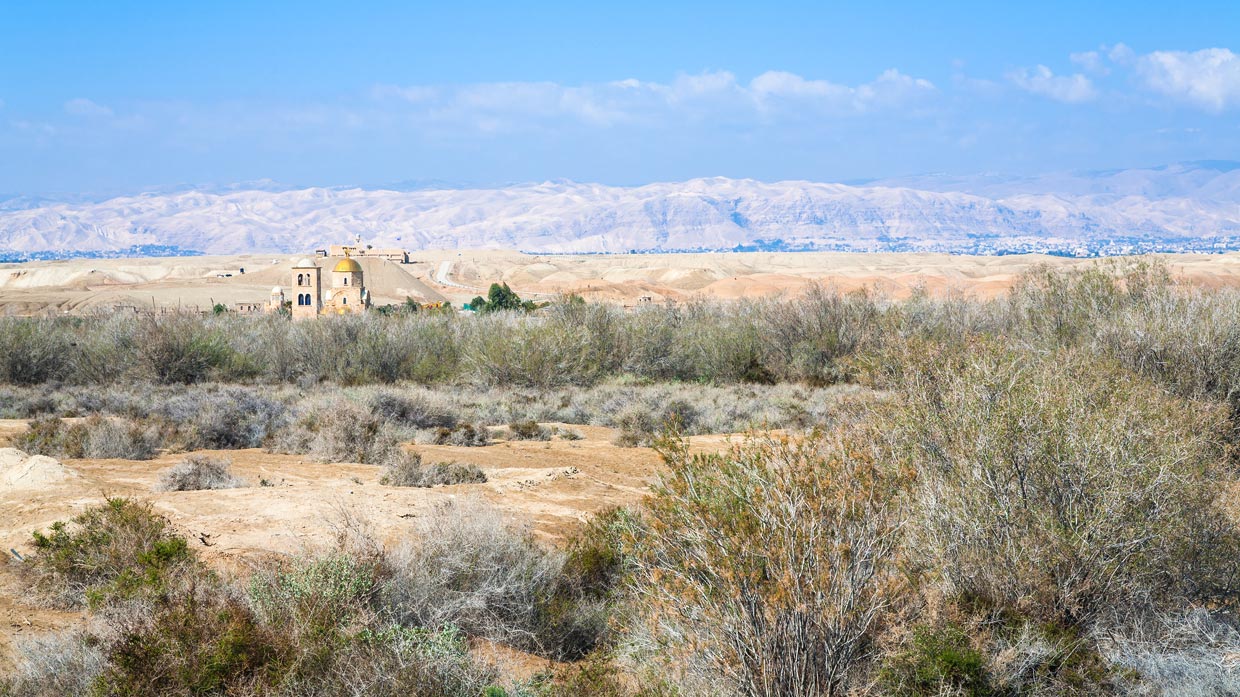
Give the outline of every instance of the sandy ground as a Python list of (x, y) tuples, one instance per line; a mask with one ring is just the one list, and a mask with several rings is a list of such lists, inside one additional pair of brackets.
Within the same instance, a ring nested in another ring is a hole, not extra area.
[[(228, 490), (154, 493), (152, 489), (160, 471), (183, 459), (184, 455), (166, 455), (151, 461), (103, 460), (65, 460), (72, 475), (62, 481), (22, 488), (0, 487), (0, 548), (10, 562), (0, 564), (0, 671), (11, 658), (9, 648), (13, 639), (82, 623), (83, 615), (43, 608), (24, 588), (9, 550), (25, 555), (32, 551), (31, 532), (72, 516), (112, 495), (147, 499), (201, 555), (220, 568), (242, 571), (257, 558), (330, 547), (346, 514), (364, 520), (374, 533), (389, 543), (415, 533), (419, 517), (446, 500), (481, 496), (520, 520), (528, 521), (539, 535), (554, 540), (569, 532), (581, 521), (601, 509), (639, 501), (660, 467), (658, 456), (648, 448), (622, 448), (611, 445), (612, 429), (573, 425), (585, 438), (575, 441), (498, 441), (486, 447), (416, 446), (426, 462), (452, 460), (476, 464), (487, 473), (488, 483), (422, 489), (380, 486), (378, 466), (316, 463), (299, 456), (269, 454), (259, 449), (211, 453), (232, 459), (234, 472), (248, 481), (249, 487)], [(728, 436), (700, 436), (691, 441), (695, 449), (725, 448)], [(0, 442), (26, 428), (22, 421), (0, 421)]]
[[(1019, 274), (1040, 263), (1069, 268), (1095, 261), (1036, 255), (987, 256), (897, 253), (757, 253), (633, 255), (529, 255), (507, 251), (430, 251), (413, 254), (409, 265), (362, 258), (366, 281), (377, 303), (401, 303), (407, 296), (423, 301), (449, 300), (458, 305), (485, 291), (492, 282), (504, 281), (525, 297), (545, 299), (561, 293), (578, 293), (589, 299), (632, 305), (645, 296), (655, 303), (701, 296), (731, 299), (797, 292), (811, 282), (824, 282), (845, 291), (870, 287), (893, 297), (904, 297), (920, 286), (934, 295), (957, 291), (990, 297), (1008, 290)], [(208, 308), (212, 303), (265, 302), (276, 284), (289, 291), (289, 270), (298, 256), (245, 255), (241, 256), (67, 261), (0, 265), (0, 314), (26, 314), (49, 311), (82, 312), (114, 306)], [(1240, 252), (1218, 255), (1159, 255), (1177, 275), (1209, 286), (1240, 286)], [(326, 273), (337, 260), (315, 259)]]

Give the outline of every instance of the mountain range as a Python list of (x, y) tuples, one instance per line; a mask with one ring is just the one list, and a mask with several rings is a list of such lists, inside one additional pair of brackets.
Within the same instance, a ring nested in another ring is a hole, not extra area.
[(221, 187), (168, 190), (100, 200), (21, 198), (0, 201), (0, 257), (115, 255), (154, 249), (176, 253), (234, 254), (251, 252), (298, 253), (360, 237), (369, 244), (409, 249), (486, 247), (564, 253), (752, 250), (931, 251), (992, 254), (1031, 252), (1084, 255), (1163, 251), (1216, 251), (1240, 249), (1240, 162), (1198, 161), (1141, 169), (1053, 174), (1031, 177), (926, 175), (849, 184), (714, 178), (626, 187), (559, 181), (491, 188), (397, 186), (389, 188), (287, 188), (267, 181)]

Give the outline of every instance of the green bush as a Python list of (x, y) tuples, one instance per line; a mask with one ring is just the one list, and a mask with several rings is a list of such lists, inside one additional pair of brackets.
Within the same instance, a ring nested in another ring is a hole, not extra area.
[(885, 694), (916, 695), (935, 695), (950, 694), (974, 697), (986, 697), (995, 693), (987, 673), (985, 656), (971, 646), (968, 635), (958, 626), (948, 624), (941, 627), (918, 626), (914, 628), (911, 644), (907, 649), (888, 658), (878, 674)]
[(266, 626), (284, 628), (303, 649), (313, 646), (332, 647), (345, 629), (353, 624), (366, 619), (371, 603), (379, 588), (378, 568), (375, 562), (340, 553), (323, 556), (298, 559), (271, 571), (255, 574), (248, 585), (250, 604)]
[(294, 651), (284, 631), (261, 626), (245, 604), (212, 584), (191, 584), (178, 592), (157, 597), (149, 618), (121, 627), (121, 637), (108, 651), (108, 665), (96, 682), (95, 689), (98, 694), (161, 697), (167, 695), (216, 695), (249, 693), (258, 686), (279, 684), (281, 675), (289, 670)]
[(103, 505), (91, 507), (68, 523), (55, 522), (47, 533), (35, 532), (33, 540), (36, 553), (29, 563), (38, 587), (55, 601), (70, 606), (80, 606), (88, 602), (93, 606), (107, 605), (116, 601), (164, 591), (176, 577), (195, 564), (195, 556), (189, 549), (185, 539), (172, 532), (166, 519), (154, 513), (149, 504), (122, 498), (109, 498)]

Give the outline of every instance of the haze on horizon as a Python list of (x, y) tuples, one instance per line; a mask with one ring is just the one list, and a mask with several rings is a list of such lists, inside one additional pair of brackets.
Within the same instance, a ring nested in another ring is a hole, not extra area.
[(903, 1), (880, 8), (826, 4), (630, 3), (614, 8), (543, 2), (519, 8), (491, 2), (417, 8), (405, 3), (358, 3), (326, 7), (279, 1), (257, 9), (245, 3), (180, 4), (54, 2), (8, 6), (0, 37), (0, 192), (11, 195), (134, 191), (172, 186), (271, 179), (296, 186), (378, 186), (401, 181), (432, 181), (481, 186), (560, 179), (626, 185), (714, 176), (765, 180), (850, 181), (934, 172), (1028, 175), (1061, 170), (1142, 167), (1182, 160), (1240, 160), (1240, 4), (1220, 2), (1138, 3), (1119, 9), (1060, 2), (1015, 5), (964, 2), (930, 8)]

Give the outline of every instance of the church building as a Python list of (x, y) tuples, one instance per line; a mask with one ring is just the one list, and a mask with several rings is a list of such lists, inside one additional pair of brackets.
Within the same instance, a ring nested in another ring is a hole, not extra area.
[[(323, 289), (321, 279), (321, 269), (308, 258), (300, 259), (291, 271), (291, 309), (293, 319), (313, 318), (323, 314), (360, 314), (366, 312), (371, 305), (371, 294), (365, 287), (362, 267), (357, 261), (347, 257), (337, 263), (331, 273), (331, 288)], [(277, 287), (272, 290), (271, 304), (273, 308), (281, 306), (287, 299), (281, 288)]]

